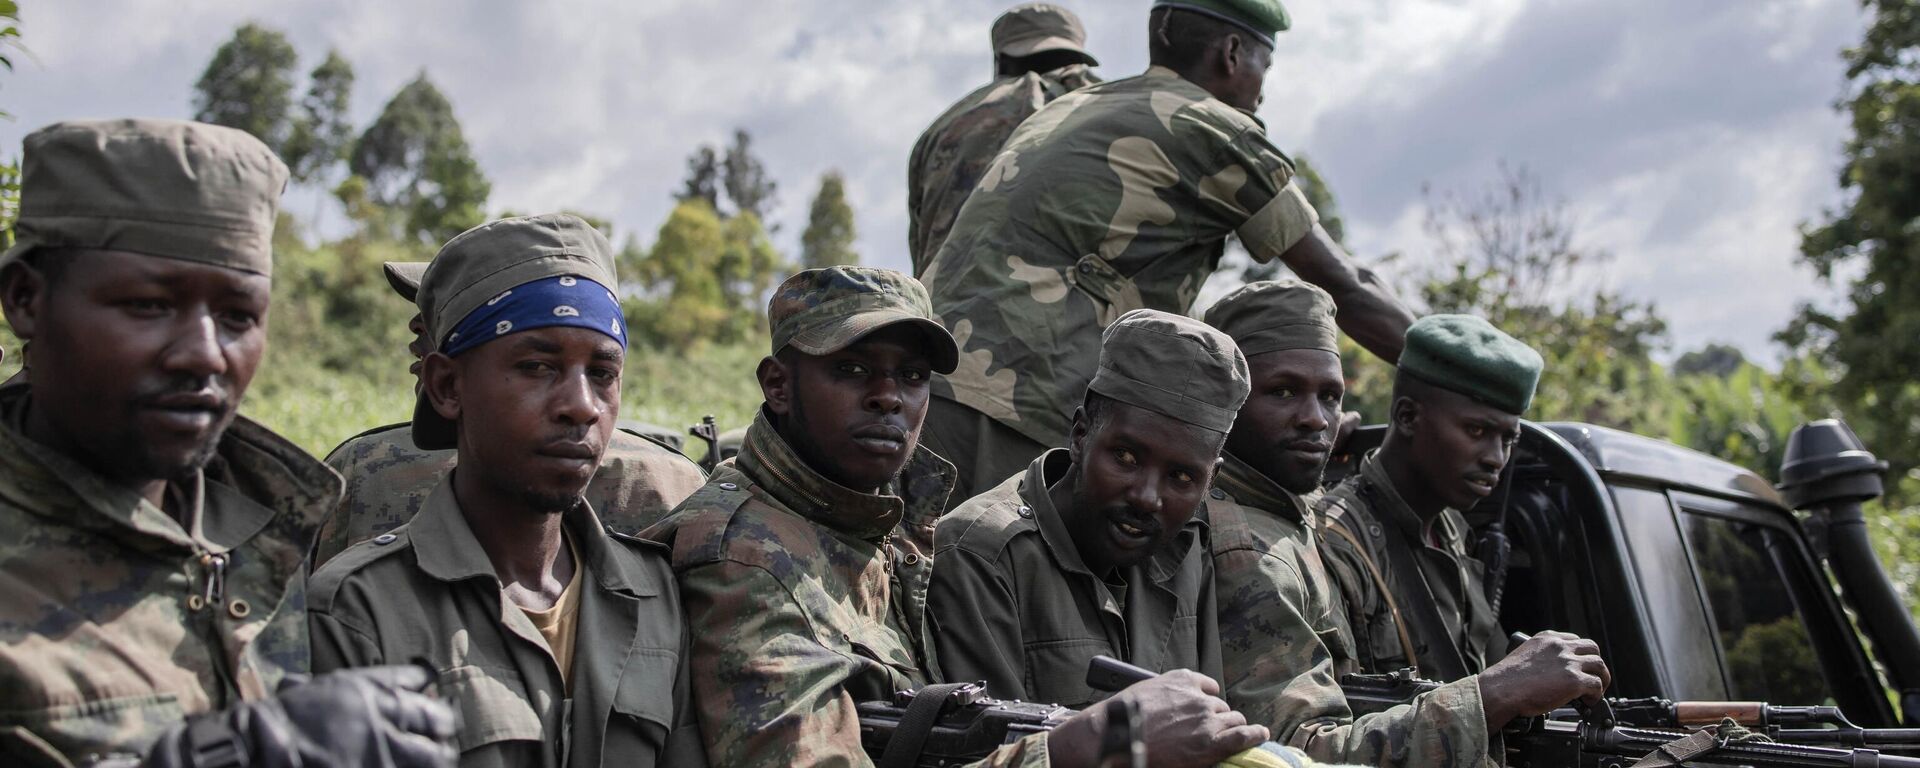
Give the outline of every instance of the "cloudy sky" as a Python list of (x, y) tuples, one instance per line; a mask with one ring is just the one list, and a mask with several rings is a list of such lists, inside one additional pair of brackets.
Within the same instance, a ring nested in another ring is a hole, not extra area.
[[(1681, 350), (1720, 340), (1771, 359), (1769, 336), (1802, 300), (1829, 301), (1833, 291), (1794, 263), (1798, 226), (1840, 200), (1834, 181), (1846, 125), (1831, 107), (1844, 88), (1838, 51), (1857, 37), (1864, 20), (1852, 0), (1290, 0), (1295, 29), (1281, 37), (1261, 114), (1278, 146), (1311, 155), (1337, 194), (1357, 253), (1404, 253), (1395, 268), (1416, 268), (1431, 249), (1421, 231), (1424, 188), (1471, 191), (1497, 178), (1500, 161), (1528, 166), (1578, 217), (1581, 245), (1616, 254), (1605, 280), (1614, 289), (1658, 303)], [(368, 123), (391, 94), (423, 68), (451, 98), (494, 188), (493, 208), (527, 211), (569, 208), (610, 216), (620, 230), (649, 239), (668, 209), (690, 150), (742, 127), (752, 132), (781, 190), (775, 218), (789, 247), (796, 241), (819, 173), (834, 167), (846, 173), (860, 233), (858, 248), (870, 264), (905, 266), (905, 158), (924, 124), (990, 74), (986, 29), (1008, 0), (532, 0), (25, 0), (23, 13), (30, 56), (0, 82), (0, 105), (16, 116), (0, 126), (0, 149), (44, 123), (72, 117), (191, 116), (191, 86), (218, 44), (249, 19), (285, 30), (308, 68), (335, 46), (357, 67), (354, 119)], [(1143, 69), (1146, 0), (1077, 0), (1106, 77)]]

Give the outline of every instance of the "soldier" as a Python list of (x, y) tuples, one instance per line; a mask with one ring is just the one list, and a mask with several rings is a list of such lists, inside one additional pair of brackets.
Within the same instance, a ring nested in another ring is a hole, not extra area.
[(1208, 557), (1205, 516), (1196, 517), (1214, 477), (1223, 442), (1248, 391), (1246, 360), (1228, 337), (1196, 320), (1152, 310), (1135, 310), (1106, 329), (1099, 353), (1099, 372), (1088, 386), (1067, 445), (1034, 458), (1027, 471), (956, 507), (939, 525), (929, 598), (943, 672), (957, 680), (985, 680), (990, 695), (1082, 707), (1099, 697), (1084, 681), (1089, 659), (1101, 653), (1153, 670), (1192, 669), (1216, 680), (1221, 678), (1212, 560)]
[(314, 574), (310, 610), (316, 669), (347, 668), (420, 657), (439, 671), (439, 691), (459, 709), (464, 723), (459, 740), (462, 766), (704, 765), (695, 731), (684, 656), (685, 628), (665, 549), (605, 527), (583, 494), (616, 430), (626, 335), (618, 300), (612, 250), (603, 236), (578, 217), (561, 214), (491, 221), (449, 241), (422, 277), (418, 299), (434, 352), (425, 358), (412, 438), (422, 449), (456, 449), (459, 465), (439, 478), (416, 516), (398, 529), (351, 547)]
[[(1489, 753), (1489, 736), (1507, 725), (1488, 713), (1543, 714), (1482, 696), (1531, 687), (1558, 705), (1582, 693), (1579, 669), (1560, 654), (1533, 654), (1496, 664), (1483, 675), (1461, 679), (1385, 713), (1353, 719), (1335, 677), (1336, 663), (1353, 658), (1351, 644), (1338, 635), (1340, 602), (1317, 551), (1308, 516), (1329, 456), (1344, 393), (1333, 301), (1324, 291), (1308, 284), (1288, 280), (1253, 283), (1232, 292), (1208, 310), (1205, 321), (1231, 336), (1247, 356), (1252, 392), (1236, 418), (1208, 506), (1227, 702), (1315, 757), (1384, 766), (1469, 766), (1499, 761)], [(1549, 638), (1543, 642), (1571, 651), (1569, 639)]]
[(937, 312), (961, 345), (960, 367), (937, 384), (928, 426), (929, 446), (957, 463), (963, 493), (978, 494), (1016, 472), (1043, 449), (1063, 444), (1080, 394), (1094, 375), (1100, 329), (1135, 307), (1186, 313), (1221, 255), (1225, 238), (1235, 234), (1256, 260), (1280, 259), (1302, 277), (1328, 290), (1342, 308), (1341, 323), (1361, 344), (1391, 363), (1412, 316), (1374, 274), (1355, 265), (1316, 223), (1316, 215), (1293, 180), (1293, 165), (1268, 139), (1252, 111), (1258, 104), (1276, 33), (1289, 23), (1277, 0), (1156, 0), (1149, 25), (1151, 67), (1145, 74), (1081, 89), (1055, 100), (1020, 125), (963, 207), (951, 233), (924, 276)]
[(303, 558), (321, 518), (339, 497), (340, 478), (285, 440), (236, 412), (264, 354), (270, 290), (272, 227), (288, 171), (266, 146), (239, 130), (179, 121), (119, 120), (56, 123), (25, 138), (18, 243), (0, 259), (0, 304), (13, 331), (29, 345), (22, 380), (0, 390), (0, 736), (6, 764), (53, 765), (149, 752), (157, 765), (218, 756), (251, 765), (438, 765), (451, 759), (452, 713), (413, 690), (425, 686), (425, 669), (384, 670), (300, 683), (309, 667)]
[[(414, 517), (435, 485), (452, 468), (457, 453), (452, 450), (424, 450), (413, 443), (411, 421), (371, 429), (344, 442), (328, 455), (325, 462), (346, 479), (346, 492), (335, 512), (323, 524), (312, 560), (317, 568), (350, 546), (386, 532)], [(621, 533), (634, 534), (657, 520), (698, 488), (705, 478), (698, 465), (658, 441), (621, 427), (616, 432), (585, 495), (606, 523)], [(382, 269), (391, 287), (408, 302), (414, 302), (428, 262), (386, 262)], [(415, 335), (408, 348), (414, 359), (409, 372), (418, 377), (422, 358), (428, 353), (420, 314), (409, 320), (409, 331)]]
[[(855, 702), (884, 699), (935, 680), (925, 606), (931, 535), (954, 476), (950, 464), (917, 445), (932, 373), (952, 370), (957, 352), (951, 336), (934, 320), (921, 284), (895, 271), (836, 266), (799, 272), (776, 289), (768, 308), (773, 350), (756, 372), (767, 401), (748, 430), (742, 452), (647, 536), (670, 544), (694, 637), (692, 655), (701, 730), (715, 766), (872, 765), (862, 749)], [(1172, 673), (1132, 687), (1117, 695), (1139, 707), (1149, 748), (1169, 766), (1206, 765), (1265, 740), (1266, 729), (1245, 725), (1191, 673)], [(1104, 706), (1069, 718), (1055, 730), (999, 748), (984, 765), (1092, 766), (1104, 726)]]
[(1079, 18), (1066, 8), (1048, 3), (1027, 3), (1010, 9), (995, 20), (991, 30), (996, 79), (968, 94), (941, 114), (918, 139), (912, 151), (908, 172), (910, 257), (914, 274), (921, 274), (944, 241), (963, 203), (1016, 126), (1044, 105), (1066, 93), (1101, 81), (1089, 68), (1099, 63), (1085, 48), (1085, 30)]
[(1525, 674), (1495, 674), (1512, 664), (1530, 668), (1544, 660), (1573, 675), (1580, 693), (1597, 698), (1611, 677), (1593, 642), (1562, 633), (1541, 632), (1508, 654), (1508, 640), (1485, 597), (1483, 565), (1468, 553), (1470, 530), (1461, 512), (1492, 493), (1520, 434), (1520, 419), (1532, 400), (1543, 362), (1535, 351), (1475, 316), (1433, 314), (1411, 327), (1395, 380), (1387, 435), (1380, 449), (1363, 460), (1357, 473), (1324, 497), (1316, 509), (1322, 520), (1319, 546), (1345, 608), (1337, 618), (1362, 670), (1376, 673), (1414, 666), (1425, 677), (1441, 680), (1468, 679), (1477, 672), (1489, 725), (1568, 700), (1568, 680), (1547, 684)]

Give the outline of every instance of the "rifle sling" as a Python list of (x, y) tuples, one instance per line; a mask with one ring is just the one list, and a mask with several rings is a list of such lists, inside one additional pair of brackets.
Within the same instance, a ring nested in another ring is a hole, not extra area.
[(967, 685), (966, 683), (945, 683), (925, 686), (918, 690), (902, 715), (876, 768), (915, 768), (927, 740), (937, 722), (945, 704), (955, 691)]
[[(1463, 657), (1436, 608), (1431, 588), (1419, 563), (1404, 537), (1395, 530), (1388, 530), (1381, 536), (1390, 566), (1404, 574), (1403, 582), (1419, 591), (1408, 599), (1408, 616), (1414, 620), (1410, 634), (1417, 635), (1428, 649), (1433, 669), (1422, 669), (1423, 674), (1431, 674), (1443, 681), (1450, 682), (1464, 678), (1468, 673)], [(1370, 492), (1372, 486), (1362, 478), (1362, 492)]]
[[(1324, 529), (1346, 540), (1357, 554), (1386, 603), (1408, 664), (1418, 672), (1418, 654), (1410, 637), (1396, 599), (1374, 560), (1352, 532), (1347, 529), (1344, 522), (1330, 519)], [(1360, 642), (1360, 638), (1354, 638), (1356, 645)]]

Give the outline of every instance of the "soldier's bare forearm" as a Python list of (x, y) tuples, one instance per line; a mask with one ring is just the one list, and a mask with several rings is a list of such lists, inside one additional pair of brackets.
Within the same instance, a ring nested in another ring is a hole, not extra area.
[(1412, 313), (1376, 272), (1359, 266), (1317, 223), (1311, 232), (1281, 255), (1281, 260), (1301, 278), (1322, 288), (1330, 294), (1338, 307), (1337, 322), (1342, 330), (1375, 355), (1390, 363), (1397, 363), (1407, 329), (1415, 319)]

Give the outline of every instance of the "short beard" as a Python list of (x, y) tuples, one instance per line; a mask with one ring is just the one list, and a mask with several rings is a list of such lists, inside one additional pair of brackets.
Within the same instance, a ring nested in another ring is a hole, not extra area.
[(542, 492), (536, 489), (528, 488), (522, 490), (517, 494), (522, 504), (542, 514), (562, 514), (576, 507), (585, 500), (582, 492), (567, 494)]
[(1323, 462), (1309, 476), (1289, 478), (1274, 477), (1274, 481), (1284, 490), (1297, 495), (1305, 495), (1320, 488), (1324, 480), (1327, 464)]

